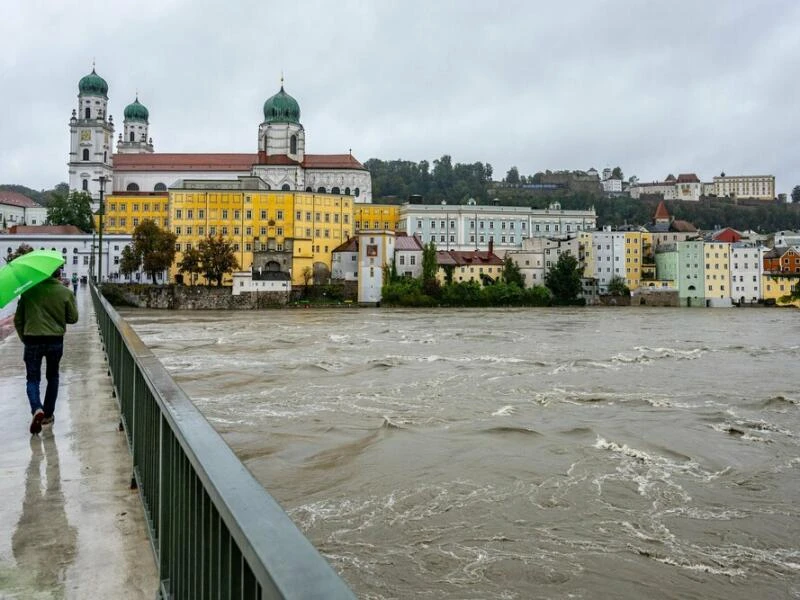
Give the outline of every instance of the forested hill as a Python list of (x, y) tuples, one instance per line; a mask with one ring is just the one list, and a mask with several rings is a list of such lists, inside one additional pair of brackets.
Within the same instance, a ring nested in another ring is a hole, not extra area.
[[(598, 216), (598, 226), (642, 225), (651, 223), (658, 200), (631, 199), (627, 197), (607, 198), (602, 195), (561, 189), (546, 193), (536, 192), (515, 187), (497, 186), (492, 181), (493, 170), (491, 164), (478, 162), (469, 164), (453, 163), (450, 156), (446, 155), (430, 163), (426, 161), (391, 160), (369, 159), (365, 164), (372, 174), (373, 203), (403, 203), (412, 195), (420, 195), (425, 204), (437, 204), (445, 200), (450, 204), (461, 204), (473, 197), (478, 204), (490, 204), (496, 199), (500, 205), (531, 206), (542, 209), (555, 200), (565, 209), (586, 209), (594, 207)], [(666, 201), (666, 206), (673, 217), (691, 222), (700, 229), (708, 230), (721, 227), (768, 232), (789, 229), (800, 229), (800, 203), (789, 204), (768, 202), (756, 205), (738, 205), (727, 199), (707, 199), (699, 202)]]
[(43, 206), (48, 206), (50, 202), (52, 193), (56, 191), (69, 192), (68, 184), (62, 183), (57, 185), (54, 189), (37, 191), (22, 185), (8, 184), (0, 184), (0, 191), (12, 191), (23, 195), (33, 200)]

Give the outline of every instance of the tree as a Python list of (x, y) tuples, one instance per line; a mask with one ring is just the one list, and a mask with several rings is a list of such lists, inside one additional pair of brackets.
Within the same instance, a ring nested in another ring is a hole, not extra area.
[(512, 166), (507, 173), (505, 181), (509, 184), (513, 184), (515, 185), (520, 183), (520, 178), (518, 169), (516, 166)]
[(220, 234), (215, 237), (210, 236), (203, 240), (199, 244), (199, 250), (204, 273), (209, 281), (215, 280), (218, 286), (221, 286), (224, 275), (233, 271), (240, 267), (235, 255), (235, 248), (232, 242), (223, 238)]
[(73, 191), (68, 194), (62, 190), (51, 193), (51, 200), (47, 212), (48, 223), (52, 225), (74, 225), (84, 232), (90, 232), (94, 230), (94, 223), (92, 215), (92, 198), (88, 193), (80, 191)]
[(183, 257), (177, 266), (180, 273), (189, 273), (190, 284), (194, 285), (196, 276), (201, 273), (203, 269), (202, 264), (202, 256), (200, 252), (197, 248), (192, 247), (184, 252)]
[(436, 274), (438, 270), (437, 255), (436, 244), (432, 241), (423, 246), (422, 267), (422, 277), (424, 283), (436, 279)]
[(519, 288), (524, 289), (525, 287), (525, 283), (519, 267), (515, 261), (513, 261), (510, 255), (506, 255), (501, 276), (503, 281), (508, 285), (516, 284)]
[(611, 178), (616, 179), (622, 180), (624, 179), (622, 169), (618, 166), (612, 170)]
[(19, 247), (13, 252), (7, 255), (5, 259), (7, 263), (23, 255), (33, 251), (33, 248), (29, 245), (25, 243), (21, 243)]
[(130, 245), (126, 245), (122, 251), (120, 259), (120, 273), (124, 276), (129, 277), (134, 273), (138, 271), (141, 266), (141, 256), (137, 254)]
[(800, 203), (800, 185), (796, 185), (793, 189), (791, 193), (792, 204), (793, 203)]
[(630, 296), (630, 289), (626, 284), (625, 279), (619, 276), (613, 276), (608, 285), (608, 291), (611, 295), (616, 296)]
[(132, 236), (133, 240), (134, 253), (140, 258), (143, 270), (151, 277), (151, 282), (155, 284), (156, 276), (171, 266), (174, 260), (175, 254), (176, 235), (159, 227), (152, 220), (145, 220), (135, 228)]
[(314, 274), (311, 266), (306, 266), (303, 270), (301, 274), (303, 279), (304, 285), (306, 288), (309, 286)]
[(555, 300), (564, 302), (568, 302), (577, 299), (581, 292), (581, 280), (582, 270), (579, 265), (577, 259), (569, 253), (562, 253), (555, 265), (552, 266), (545, 276), (545, 283), (552, 293)]

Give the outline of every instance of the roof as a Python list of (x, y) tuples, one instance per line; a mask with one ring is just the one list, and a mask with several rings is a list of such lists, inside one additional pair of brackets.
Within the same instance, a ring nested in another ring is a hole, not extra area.
[(0, 190), (0, 204), (10, 205), (25, 208), (43, 208), (42, 206), (26, 196), (20, 193), (12, 191), (4, 191)]
[(84, 232), (74, 225), (52, 225), (32, 226), (16, 225), (9, 228), (9, 233), (18, 235), (25, 234), (41, 234), (64, 235), (84, 235)]
[(712, 235), (712, 239), (715, 241), (731, 243), (737, 242), (741, 240), (742, 236), (739, 232), (732, 228), (727, 227), (719, 231), (714, 232)]
[(695, 226), (691, 223), (687, 221), (683, 220), (673, 220), (670, 226), (670, 231), (681, 232), (696, 232), (697, 230)]
[(685, 174), (679, 174), (677, 180), (678, 183), (700, 183), (700, 180), (695, 173), (687, 173)]
[(352, 237), (347, 240), (332, 250), (332, 253), (349, 252), (358, 252), (358, 237)]
[(654, 216), (654, 220), (670, 219), (670, 215), (666, 208), (664, 201), (662, 199), (658, 205)]
[(395, 238), (395, 251), (421, 251), (424, 249), (416, 236), (410, 236), (406, 234), (397, 234)]
[(439, 266), (450, 265), (460, 266), (477, 265), (487, 265), (502, 266), (505, 262), (492, 252), (477, 250), (472, 251), (437, 251), (437, 263)]
[[(206, 153), (201, 154), (189, 153), (152, 153), (148, 154), (114, 154), (113, 159), (113, 166), (116, 171), (250, 171), (252, 166), (259, 163), (259, 155), (250, 153), (238, 154)], [(285, 155), (269, 155), (263, 164), (274, 165), (299, 165), (308, 169), (350, 169), (367, 170), (364, 166), (350, 154), (306, 154), (301, 164)]]

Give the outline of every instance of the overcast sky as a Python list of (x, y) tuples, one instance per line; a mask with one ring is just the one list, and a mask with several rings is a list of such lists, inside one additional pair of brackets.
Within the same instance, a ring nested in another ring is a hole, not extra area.
[(110, 111), (120, 132), (123, 109), (137, 94), (150, 113), (150, 132), (157, 152), (256, 152), (263, 102), (278, 90), (283, 71), (286, 91), (299, 100), (308, 153), (353, 153), (356, 158), (432, 160), (449, 153), (455, 162), (490, 162), (498, 180), (515, 164), (522, 175), (544, 170), (622, 167), (624, 175), (651, 181), (682, 172), (696, 172), (704, 182), (719, 174), (775, 174), (778, 192), (789, 192), (800, 180), (800, 3), (796, 0), (667, 1), (571, 0), (566, 2), (402, 0), (252, 1), (158, 0), (118, 1), (4, 0), (0, 24), (0, 107), (0, 181), (42, 189), (68, 180), (69, 118), (77, 103), (77, 82), (93, 68), (109, 83)]

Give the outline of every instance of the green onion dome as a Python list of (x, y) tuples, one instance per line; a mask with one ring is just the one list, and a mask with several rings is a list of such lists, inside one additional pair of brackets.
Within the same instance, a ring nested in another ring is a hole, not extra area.
[(149, 117), (148, 109), (138, 101), (138, 95), (134, 102), (126, 106), (124, 110), (124, 119), (127, 120), (147, 122)]
[(94, 67), (92, 72), (79, 80), (79, 93), (83, 95), (94, 95), (101, 96), (107, 99), (108, 85), (106, 81), (103, 78), (96, 74)]
[(263, 111), (266, 122), (278, 122), (299, 123), (300, 115), (300, 109), (296, 100), (285, 92), (282, 85), (278, 93), (266, 100), (263, 107)]

